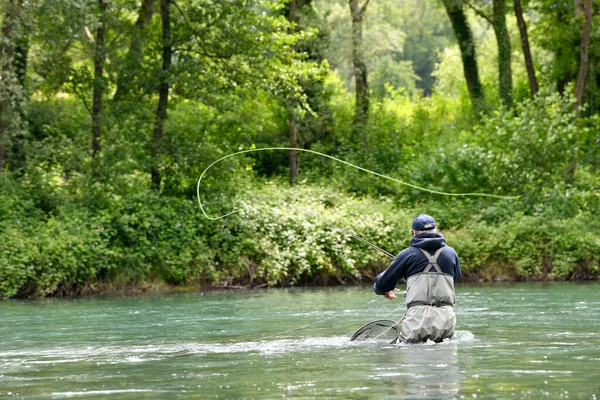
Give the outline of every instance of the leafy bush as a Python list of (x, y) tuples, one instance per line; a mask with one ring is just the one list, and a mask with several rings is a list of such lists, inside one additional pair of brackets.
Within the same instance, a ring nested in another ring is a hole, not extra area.
[(264, 281), (270, 285), (289, 285), (304, 281), (326, 283), (331, 277), (341, 282), (349, 278), (353, 281), (360, 280), (374, 268), (381, 269), (387, 261), (385, 256), (354, 240), (347, 234), (324, 221), (346, 228), (357, 235), (393, 252), (399, 248), (399, 239), (407, 229), (397, 229), (399, 220), (408, 219), (406, 215), (393, 213), (390, 204), (344, 196), (323, 188), (305, 187), (285, 189), (272, 184), (261, 190), (254, 192), (251, 200), (242, 200), (239, 205), (241, 210), (232, 223), (225, 221), (213, 239), (221, 245), (224, 255), (219, 257), (224, 264), (232, 264), (241, 254), (236, 271), (239, 275), (247, 268), (252, 279)]

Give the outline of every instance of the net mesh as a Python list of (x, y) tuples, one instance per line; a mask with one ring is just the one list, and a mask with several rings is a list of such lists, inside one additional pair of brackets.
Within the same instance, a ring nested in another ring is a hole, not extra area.
[(355, 332), (350, 339), (350, 341), (379, 341), (389, 343), (396, 343), (400, 333), (398, 324), (394, 321), (390, 320), (377, 320), (364, 325)]

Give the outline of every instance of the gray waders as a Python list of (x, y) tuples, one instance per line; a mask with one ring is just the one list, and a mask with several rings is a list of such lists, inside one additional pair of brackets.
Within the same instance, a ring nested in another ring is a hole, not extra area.
[(407, 309), (404, 319), (401, 325), (399, 340), (408, 343), (416, 343), (431, 340), (437, 343), (454, 334), (456, 322), (454, 310), (455, 299), (454, 286), (454, 279), (451, 275), (443, 273), (437, 263), (438, 258), (444, 248), (443, 246), (432, 256), (427, 251), (420, 249), (429, 261), (429, 265), (425, 268), (424, 272), (410, 276), (407, 280), (407, 289), (405, 297), (405, 302)]

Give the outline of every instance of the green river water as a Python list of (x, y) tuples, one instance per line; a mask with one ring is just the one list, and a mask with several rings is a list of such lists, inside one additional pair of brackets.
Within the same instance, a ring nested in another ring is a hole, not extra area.
[(420, 398), (442, 399), (451, 398), (573, 398), (596, 399), (600, 392), (600, 284), (532, 284), (457, 285), (457, 332), (454, 338), (441, 344), (397, 345), (348, 342), (349, 335), (361, 325), (375, 319), (399, 319), (403, 311), (399, 299), (392, 302), (374, 294), (369, 287), (346, 288), (233, 291), (140, 296), (0, 302), (0, 397), (40, 398), (220, 398)]

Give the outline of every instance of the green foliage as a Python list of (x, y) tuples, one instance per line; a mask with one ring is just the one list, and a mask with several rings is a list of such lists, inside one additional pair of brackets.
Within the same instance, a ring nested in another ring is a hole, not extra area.
[(381, 268), (387, 262), (385, 257), (353, 239), (349, 235), (330, 226), (324, 220), (349, 229), (356, 234), (393, 251), (400, 246), (399, 239), (407, 236), (406, 230), (396, 229), (399, 219), (409, 220), (407, 215), (395, 215), (393, 220), (390, 204), (343, 196), (324, 187), (300, 187), (284, 190), (278, 185), (270, 183), (260, 190), (253, 190), (250, 199), (240, 201), (241, 211), (232, 222), (223, 222), (221, 228), (212, 238), (220, 243), (224, 253), (217, 256), (226, 264), (234, 264), (233, 277), (250, 273), (250, 280), (265, 282), (271, 285), (290, 285), (307, 281), (326, 283), (333, 278), (340, 282), (360, 280), (365, 275), (370, 276), (372, 270)]
[[(299, 1), (295, 25), (288, 22), (289, 2), (252, 0), (171, 2), (173, 66), (169, 73), (170, 96), (162, 141), (156, 148), (157, 86), (161, 79), (162, 26), (158, 8), (148, 14), (142, 30), (140, 3), (118, 0), (107, 3), (101, 150), (91, 159), (91, 103), (98, 4), (93, 1), (38, 0), (1, 4), (3, 30), (14, 18), (14, 30), (0, 39), (2, 74), (0, 97), (0, 297), (19, 297), (87, 293), (106, 287), (161, 282), (170, 285), (272, 285), (331, 284), (371, 281), (387, 264), (387, 258), (322, 221), (335, 223), (395, 254), (408, 244), (411, 217), (424, 211), (435, 216), (449, 243), (459, 251), (466, 279), (580, 279), (597, 277), (600, 257), (597, 216), (600, 205), (600, 160), (595, 68), (598, 50), (592, 43), (584, 113), (576, 120), (571, 99), (557, 95), (554, 86), (569, 87), (577, 70), (580, 18), (572, 15), (572, 4), (531, 3), (532, 48), (542, 90), (530, 100), (516, 25), (510, 22), (516, 106), (508, 110), (499, 106), (495, 38), (489, 25), (473, 13), (469, 16), (477, 46), (478, 64), (489, 108), (478, 119), (473, 113), (463, 75), (463, 66), (448, 19), (440, 4), (413, 0), (398, 4), (388, 1), (370, 2), (365, 15), (365, 44), (372, 98), (368, 122), (356, 126), (352, 85), (349, 7), (345, 0)], [(450, 193), (479, 192), (525, 196), (512, 201), (472, 197), (447, 197), (396, 184), (313, 155), (301, 154), (299, 184), (290, 188), (284, 181), (289, 163), (286, 151), (263, 152), (228, 158), (203, 176), (201, 195), (210, 216), (241, 208), (242, 212), (218, 221), (205, 220), (196, 202), (196, 182), (206, 167), (217, 159), (243, 149), (289, 145), (289, 114), (296, 116), (298, 146), (322, 152), (419, 186)], [(150, 167), (158, 166), (163, 180), (159, 192), (150, 188)], [(6, 10), (13, 3), (18, 4), (18, 18)], [(11, 48), (19, 54), (19, 62), (10, 60)]]
[(518, 195), (535, 190), (549, 180), (565, 171), (575, 157), (577, 133), (571, 103), (556, 96), (539, 96), (534, 100), (525, 100), (509, 112), (499, 111), (490, 114), (472, 129), (456, 131), (451, 136), (459, 140), (445, 140), (432, 147), (430, 156), (435, 157), (436, 162), (428, 165), (420, 165), (416, 173), (419, 181), (437, 181), (439, 190), (455, 192), (466, 192), (481, 191), (489, 193)]
[[(542, 58), (541, 66), (543, 73), (541, 77), (548, 86), (554, 86), (560, 91), (572, 91), (570, 84), (574, 86), (574, 82), (579, 72), (581, 39), (584, 22), (584, 17), (576, 12), (574, 7), (577, 2), (559, 2), (547, 0), (532, 2), (531, 7), (536, 14), (537, 20), (532, 29), (532, 35), (537, 45), (552, 56)], [(588, 79), (584, 93), (584, 101), (590, 106), (583, 113), (590, 115), (597, 113), (600, 108), (599, 91), (596, 72), (589, 72)], [(592, 40), (589, 49), (589, 58), (590, 68), (596, 68), (600, 54), (600, 47)], [(597, 36), (600, 32), (600, 19), (597, 12), (592, 12), (592, 38)], [(591, 9), (596, 10), (600, 4), (597, 0), (593, 0)]]
[(594, 233), (598, 228), (595, 217), (589, 214), (582, 214), (566, 219), (557, 219), (535, 216), (527, 216), (517, 212), (501, 225), (491, 225), (483, 221), (470, 224), (466, 229), (446, 235), (461, 256), (461, 263), (466, 266), (465, 270), (467, 274), (479, 278), (511, 278), (526, 279), (532, 277), (538, 279), (573, 278), (580, 279), (597, 275), (600, 262), (600, 241)]
[(201, 236), (205, 228), (200, 221), (195, 202), (169, 198), (159, 199), (147, 192), (141, 197), (120, 198), (113, 195), (112, 200), (105, 208), (98, 210), (88, 210), (77, 204), (70, 204), (54, 211), (54, 216), (49, 218), (29, 212), (33, 205), (14, 195), (2, 195), (2, 204), (10, 205), (10, 210), (2, 209), (3, 226), (0, 235), (3, 245), (0, 257), (0, 292), (4, 296), (19, 296), (79, 293), (87, 287), (105, 283), (124, 285), (142, 281), (160, 280), (172, 284), (189, 284), (212, 280), (214, 273), (212, 265), (213, 252), (206, 243), (206, 237)]
[[(403, 88), (409, 95), (432, 94), (434, 80), (432, 73), (438, 60), (438, 53), (451, 43), (451, 28), (443, 9), (437, 2), (426, 2), (414, 0), (399, 3), (387, 0), (369, 3), (366, 12), (366, 22), (364, 28), (364, 44), (369, 75), (369, 84), (374, 94), (379, 97), (387, 95), (386, 85), (391, 85), (396, 88)], [(327, 58), (350, 88), (352, 83), (351, 28), (349, 8), (347, 1), (329, 0), (316, 1), (316, 9), (328, 20), (331, 38), (327, 51)]]

